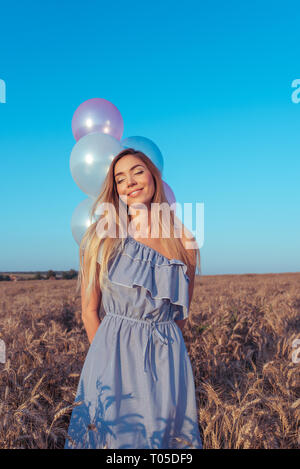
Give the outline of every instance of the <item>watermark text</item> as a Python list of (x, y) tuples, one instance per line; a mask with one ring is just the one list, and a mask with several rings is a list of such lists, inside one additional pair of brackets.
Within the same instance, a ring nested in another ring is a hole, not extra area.
[(6, 84), (4, 80), (2, 79), (0, 79), (0, 103), (6, 103)]
[(294, 88), (296, 88), (296, 90), (294, 90), (291, 96), (291, 99), (293, 103), (298, 104), (300, 101), (300, 79), (294, 79), (291, 85)]

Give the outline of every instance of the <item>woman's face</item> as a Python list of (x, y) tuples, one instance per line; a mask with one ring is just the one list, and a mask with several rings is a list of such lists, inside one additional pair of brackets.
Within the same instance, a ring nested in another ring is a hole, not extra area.
[(117, 189), (119, 196), (127, 196), (127, 201), (125, 200), (128, 206), (135, 204), (143, 203), (149, 208), (155, 189), (154, 180), (150, 171), (141, 159), (133, 155), (129, 154), (119, 159), (116, 164), (114, 170), (114, 176)]

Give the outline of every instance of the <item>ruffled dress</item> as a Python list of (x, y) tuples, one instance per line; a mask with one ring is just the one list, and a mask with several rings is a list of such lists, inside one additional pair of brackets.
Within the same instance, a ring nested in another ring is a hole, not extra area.
[[(181, 330), (173, 319), (182, 319), (188, 317), (188, 292), (189, 278), (186, 273), (188, 267), (181, 260), (169, 259), (150, 247), (136, 240), (128, 235), (124, 242), (124, 246), (109, 262), (106, 282), (107, 286), (102, 292), (102, 302), (101, 307), (106, 313), (99, 326), (88, 351), (82, 370), (75, 399), (77, 406), (73, 409), (68, 430), (68, 437), (65, 442), (65, 449), (201, 449), (202, 445), (198, 424), (193, 371)], [(101, 264), (101, 250), (97, 261)]]

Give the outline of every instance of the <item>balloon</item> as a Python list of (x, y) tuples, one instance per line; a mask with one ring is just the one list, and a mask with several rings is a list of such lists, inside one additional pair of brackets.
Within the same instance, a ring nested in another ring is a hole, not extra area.
[(163, 157), (158, 147), (154, 142), (147, 138), (138, 136), (133, 136), (122, 140), (121, 143), (125, 148), (132, 148), (138, 151), (141, 151), (146, 154), (156, 166), (157, 166), (161, 173), (163, 172), (163, 168), (164, 164)]
[(167, 198), (169, 205), (171, 205), (176, 202), (175, 196), (170, 186), (164, 181), (163, 180), (163, 185), (165, 194)]
[(96, 197), (99, 195), (101, 187), (107, 174), (110, 165), (113, 159), (118, 153), (124, 149), (119, 141), (113, 137), (99, 132), (95, 132), (87, 135), (83, 137), (75, 144), (71, 153), (70, 162), (70, 168), (73, 179), (81, 190), (90, 196)]
[(120, 112), (114, 104), (107, 100), (102, 98), (93, 98), (81, 103), (74, 113), (72, 120), (72, 130), (75, 140), (77, 141), (86, 135), (95, 132), (99, 132), (110, 135), (118, 140), (122, 137), (124, 128), (123, 119)]
[(86, 198), (78, 204), (73, 213), (71, 221), (71, 226), (72, 234), (74, 238), (78, 245), (80, 245), (81, 240), (87, 229), (90, 225), (96, 221), (98, 217), (93, 217), (91, 222), (89, 214), (92, 206), (96, 199), (94, 198)]

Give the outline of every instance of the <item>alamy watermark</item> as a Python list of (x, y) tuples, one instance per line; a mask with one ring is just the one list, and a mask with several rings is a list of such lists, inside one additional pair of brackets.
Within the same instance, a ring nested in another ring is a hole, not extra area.
[(292, 348), (295, 349), (292, 354), (292, 362), (296, 364), (299, 363), (300, 363), (300, 339), (294, 339), (292, 343)]
[(0, 79), (0, 103), (6, 103), (6, 84), (4, 80), (2, 79)]
[(296, 88), (296, 90), (294, 90), (291, 96), (291, 99), (293, 103), (298, 104), (300, 101), (300, 79), (294, 79), (291, 85), (294, 88)]
[[(101, 202), (97, 208), (96, 213), (99, 217), (96, 228), (96, 232), (99, 237), (108, 237), (112, 238), (121, 237), (126, 237), (129, 232), (129, 236), (137, 236), (143, 238), (160, 238), (158, 219), (159, 220), (160, 212), (163, 224), (163, 238), (171, 238), (171, 225), (170, 221), (171, 211), (175, 213), (174, 234), (175, 238), (187, 238), (186, 249), (200, 249), (204, 243), (204, 203), (184, 203), (182, 208), (181, 204), (177, 202), (170, 205), (166, 202), (160, 203), (151, 203), (150, 224), (150, 236), (149, 233), (149, 224), (148, 207), (144, 204), (139, 202), (128, 206), (128, 213), (126, 208), (127, 202), (127, 196), (120, 195), (119, 200), (119, 224), (121, 233), (117, 234), (117, 214), (114, 204), (107, 202)], [(134, 217), (127, 227), (128, 214)], [(187, 228), (195, 225), (195, 230)], [(191, 233), (195, 240), (192, 239), (189, 233)], [(179, 220), (182, 219), (183, 223)]]
[(1, 338), (0, 341), (0, 363), (5, 363), (6, 361), (6, 347), (5, 343)]

